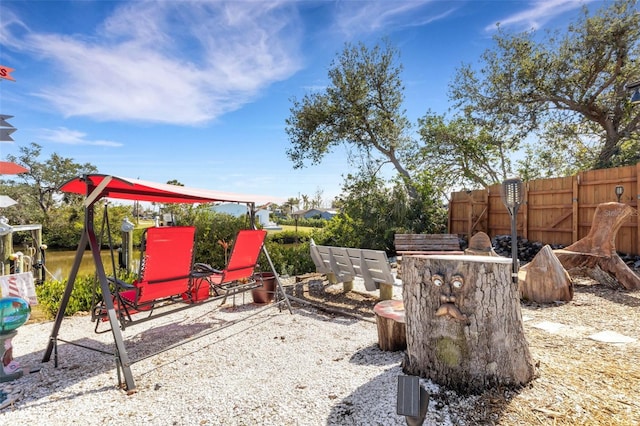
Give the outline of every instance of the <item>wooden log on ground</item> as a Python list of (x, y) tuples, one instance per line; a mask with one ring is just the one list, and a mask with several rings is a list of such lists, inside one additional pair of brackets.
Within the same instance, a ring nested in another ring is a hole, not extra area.
[(573, 297), (573, 283), (569, 274), (564, 268), (549, 245), (545, 245), (538, 253), (531, 262), (520, 268), (518, 276), (520, 298), (539, 303), (549, 303), (557, 301), (571, 301)]
[(625, 288), (629, 290), (640, 289), (640, 276), (634, 273), (618, 255), (615, 248), (615, 238), (618, 231), (625, 220), (632, 215), (637, 215), (637, 211), (625, 204), (614, 202), (599, 204), (596, 209), (590, 230), (588, 235), (571, 245), (563, 249), (553, 251), (565, 269), (569, 271), (574, 268), (579, 268), (588, 274), (597, 267), (612, 276)]
[(402, 369), (407, 374), (425, 377), (445, 387), (461, 393), (478, 393), (492, 387), (518, 387), (527, 383), (534, 378), (535, 369), (525, 337), (518, 289), (513, 284), (511, 276), (511, 260), (502, 257), (433, 255), (429, 256), (408, 256), (403, 258), (403, 298), (405, 309), (407, 350)]
[(400, 300), (385, 300), (377, 303), (374, 307), (378, 334), (378, 343), (381, 350), (386, 351), (397, 351), (406, 349), (406, 333), (404, 303)]

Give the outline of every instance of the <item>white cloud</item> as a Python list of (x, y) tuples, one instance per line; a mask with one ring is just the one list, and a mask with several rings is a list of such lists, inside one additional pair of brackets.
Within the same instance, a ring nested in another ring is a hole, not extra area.
[(424, 25), (445, 18), (459, 7), (454, 3), (431, 0), (417, 0), (413, 1), (379, 1), (373, 2), (351, 1), (339, 2), (335, 19), (335, 30), (350, 37), (356, 34), (371, 33), (389, 28), (403, 29), (402, 28)]
[(261, 91), (271, 83), (288, 78), (300, 68), (298, 39), (298, 15), (291, 2), (154, 2), (138, 1), (117, 8), (92, 35), (30, 33), (14, 44), (38, 55), (56, 69), (56, 81), (47, 84), (34, 95), (45, 99), (65, 116), (84, 116), (99, 120), (137, 121), (195, 125), (208, 122), (227, 112), (235, 110), (259, 96)]
[(531, 2), (526, 10), (506, 17), (485, 27), (485, 30), (492, 31), (496, 29), (496, 24), (499, 23), (501, 27), (511, 26), (527, 30), (531, 29), (535, 30), (541, 27), (546, 23), (557, 16), (569, 11), (580, 8), (593, 0), (543, 0)]
[(86, 133), (61, 127), (56, 129), (42, 129), (39, 131), (41, 139), (52, 142), (71, 145), (90, 145), (95, 146), (118, 147), (123, 146), (123, 144), (118, 142), (103, 140), (90, 140), (86, 139)]

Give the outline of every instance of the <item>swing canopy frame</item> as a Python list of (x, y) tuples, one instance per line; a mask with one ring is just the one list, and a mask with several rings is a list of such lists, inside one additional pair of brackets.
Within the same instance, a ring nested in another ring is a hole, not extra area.
[[(84, 225), (73, 265), (56, 316), (42, 362), (49, 361), (58, 341), (65, 341), (58, 337), (61, 325), (75, 282), (84, 251), (88, 245), (91, 251), (101, 292), (103, 297), (106, 314), (113, 335), (119, 384), (129, 393), (135, 392), (135, 383), (131, 370), (132, 362), (128, 356), (118, 318), (111, 295), (110, 283), (105, 271), (94, 226), (94, 209), (97, 202), (104, 198), (163, 203), (189, 203), (193, 204), (221, 202), (233, 202), (247, 205), (251, 227), (255, 229), (256, 204), (263, 205), (274, 201), (274, 197), (242, 194), (200, 189), (103, 174), (88, 174), (74, 178), (59, 187), (59, 191), (86, 196), (83, 203), (85, 212)], [(288, 298), (283, 290), (267, 250), (263, 245), (262, 249), (275, 276), (282, 298), (276, 305), (285, 302), (292, 313)], [(124, 376), (124, 383), (121, 382), (120, 373)], [(56, 360), (57, 367), (57, 350), (55, 350)]]

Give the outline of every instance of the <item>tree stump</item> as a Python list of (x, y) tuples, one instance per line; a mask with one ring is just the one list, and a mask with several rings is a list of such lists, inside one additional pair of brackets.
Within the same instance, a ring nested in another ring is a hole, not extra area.
[(491, 240), (487, 234), (483, 232), (478, 232), (469, 239), (468, 248), (464, 250), (464, 255), (477, 255), (492, 256), (497, 257), (499, 256), (495, 251), (492, 246)]
[(374, 307), (378, 334), (378, 343), (381, 350), (386, 351), (397, 351), (406, 349), (406, 337), (405, 316), (404, 303), (400, 300), (385, 300), (377, 303)]
[(556, 250), (554, 252), (558, 259), (566, 270), (570, 270), (574, 268), (579, 268), (596, 280), (596, 274), (590, 272), (599, 269), (610, 274), (624, 287), (629, 290), (640, 289), (640, 277), (633, 272), (618, 255), (615, 248), (615, 237), (624, 221), (632, 215), (637, 215), (637, 211), (625, 204), (614, 202), (599, 204), (596, 209), (589, 233), (583, 238), (564, 249)]
[(519, 290), (521, 298), (539, 303), (549, 303), (557, 301), (571, 301), (573, 297), (573, 283), (570, 276), (553, 252), (549, 245), (545, 245), (532, 260), (531, 262), (520, 268), (518, 275)]
[(405, 309), (407, 349), (402, 369), (407, 374), (425, 377), (445, 387), (461, 393), (479, 393), (490, 387), (518, 387), (533, 379), (535, 370), (524, 333), (518, 288), (513, 283), (511, 275), (511, 260), (502, 257), (446, 255), (408, 256), (404, 258), (403, 281), (403, 297)]

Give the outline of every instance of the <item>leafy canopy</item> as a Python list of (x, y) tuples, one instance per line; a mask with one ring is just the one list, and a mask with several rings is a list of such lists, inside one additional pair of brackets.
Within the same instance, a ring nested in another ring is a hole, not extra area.
[(611, 167), (635, 163), (640, 160), (640, 147), (638, 140), (640, 109), (631, 105), (627, 84), (640, 79), (639, 45), (640, 35), (640, 19), (635, 0), (617, 0), (591, 16), (586, 6), (578, 20), (570, 25), (565, 32), (548, 32), (541, 34), (531, 31), (518, 34), (507, 34), (500, 26), (494, 39), (496, 47), (485, 52), (482, 57), (483, 67), (477, 71), (467, 64), (460, 68), (450, 88), (453, 103), (470, 119), (483, 128), (501, 128), (513, 139), (503, 147), (514, 151), (526, 137), (534, 141), (528, 145), (526, 160), (520, 163), (521, 172), (535, 179), (537, 168), (549, 174), (564, 174), (586, 169)]
[(316, 165), (337, 146), (344, 145), (353, 149), (352, 163), (367, 175), (375, 175), (384, 163), (390, 163), (405, 180), (409, 193), (415, 197), (417, 193), (411, 182), (411, 177), (404, 162), (410, 156), (408, 151), (415, 151), (415, 142), (408, 137), (410, 124), (402, 108), (404, 87), (400, 78), (402, 66), (397, 63), (399, 52), (388, 43), (370, 48), (360, 42), (357, 46), (347, 44), (342, 53), (330, 66), (328, 73), (330, 83), (324, 92), (307, 94), (302, 100), (292, 99), (291, 115), (286, 121), (286, 130), (292, 146), (286, 151), (295, 168), (302, 168), (307, 160)]

